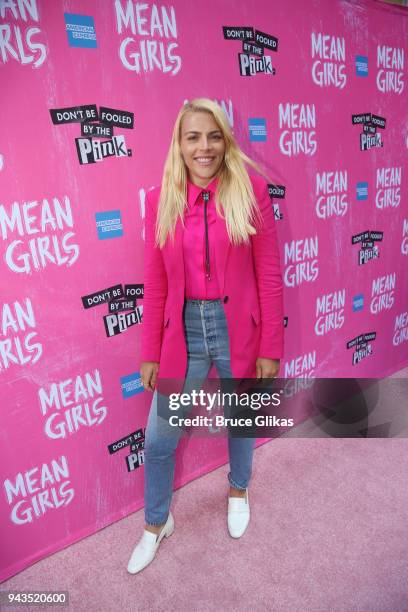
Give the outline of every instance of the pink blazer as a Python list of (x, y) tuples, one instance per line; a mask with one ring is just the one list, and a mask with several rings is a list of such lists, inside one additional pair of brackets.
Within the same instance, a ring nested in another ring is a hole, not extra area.
[[(218, 216), (214, 228), (216, 235), (216, 270), (228, 328), (230, 344), (231, 368), (234, 378), (256, 378), (256, 357), (278, 359), (283, 356), (283, 288), (277, 237), (273, 210), (266, 182), (258, 176), (250, 176), (264, 222), (257, 226), (257, 234), (252, 236), (249, 245), (233, 246), (229, 241), (225, 221)], [(185, 283), (183, 252), (183, 225), (179, 219), (176, 226), (174, 244), (169, 237), (162, 250), (154, 246), (154, 237), (160, 187), (156, 187), (146, 194), (144, 288), (141, 360), (159, 362), (158, 380), (162, 378), (184, 379), (187, 367), (187, 356), (183, 318)]]

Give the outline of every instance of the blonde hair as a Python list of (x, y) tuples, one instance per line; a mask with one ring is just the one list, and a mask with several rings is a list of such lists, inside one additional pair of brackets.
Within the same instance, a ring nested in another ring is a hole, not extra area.
[(225, 219), (227, 231), (231, 242), (237, 244), (249, 241), (249, 236), (255, 234), (256, 230), (252, 224), (253, 215), (260, 215), (259, 209), (245, 163), (251, 166), (269, 181), (269, 177), (265, 174), (261, 168), (240, 149), (233, 135), (224, 111), (217, 103), (205, 98), (198, 98), (182, 106), (174, 125), (171, 142), (166, 160), (164, 165), (163, 176), (156, 223), (156, 245), (162, 248), (169, 233), (174, 240), (174, 233), (178, 217), (184, 222), (184, 212), (187, 206), (187, 186), (188, 170), (182, 158), (180, 143), (182, 121), (188, 112), (206, 112), (211, 114), (223, 135), (225, 143), (225, 153), (223, 161), (217, 175), (219, 178), (215, 196), (216, 210), (218, 215)]

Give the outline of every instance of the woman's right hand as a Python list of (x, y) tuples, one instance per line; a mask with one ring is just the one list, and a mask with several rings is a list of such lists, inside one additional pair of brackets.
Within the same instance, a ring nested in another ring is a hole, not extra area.
[(145, 390), (149, 390), (154, 391), (156, 383), (157, 375), (159, 367), (159, 362), (142, 362), (140, 368), (140, 373), (143, 386)]

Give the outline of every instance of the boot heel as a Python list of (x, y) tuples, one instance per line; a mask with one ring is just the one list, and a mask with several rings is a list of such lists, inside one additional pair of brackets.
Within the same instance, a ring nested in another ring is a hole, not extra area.
[(164, 533), (165, 537), (169, 537), (173, 534), (174, 530), (174, 523), (171, 528), (166, 532)]

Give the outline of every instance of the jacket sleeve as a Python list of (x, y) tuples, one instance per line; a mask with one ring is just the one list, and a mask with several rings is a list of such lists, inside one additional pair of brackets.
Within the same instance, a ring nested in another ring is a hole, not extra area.
[(258, 290), (261, 318), (261, 333), (259, 357), (274, 359), (279, 359), (283, 356), (284, 346), (283, 305), (283, 286), (280, 262), (279, 247), (272, 204), (269, 196), (267, 184), (263, 180), (258, 188), (254, 189), (263, 221), (255, 223), (257, 234), (251, 236), (254, 264)]
[(161, 349), (164, 313), (164, 307), (167, 295), (167, 276), (164, 264), (162, 252), (155, 244), (155, 228), (157, 212), (157, 205), (153, 205), (148, 192), (145, 201), (145, 236), (144, 259), (144, 288), (141, 349), (141, 361), (148, 361), (159, 362)]

